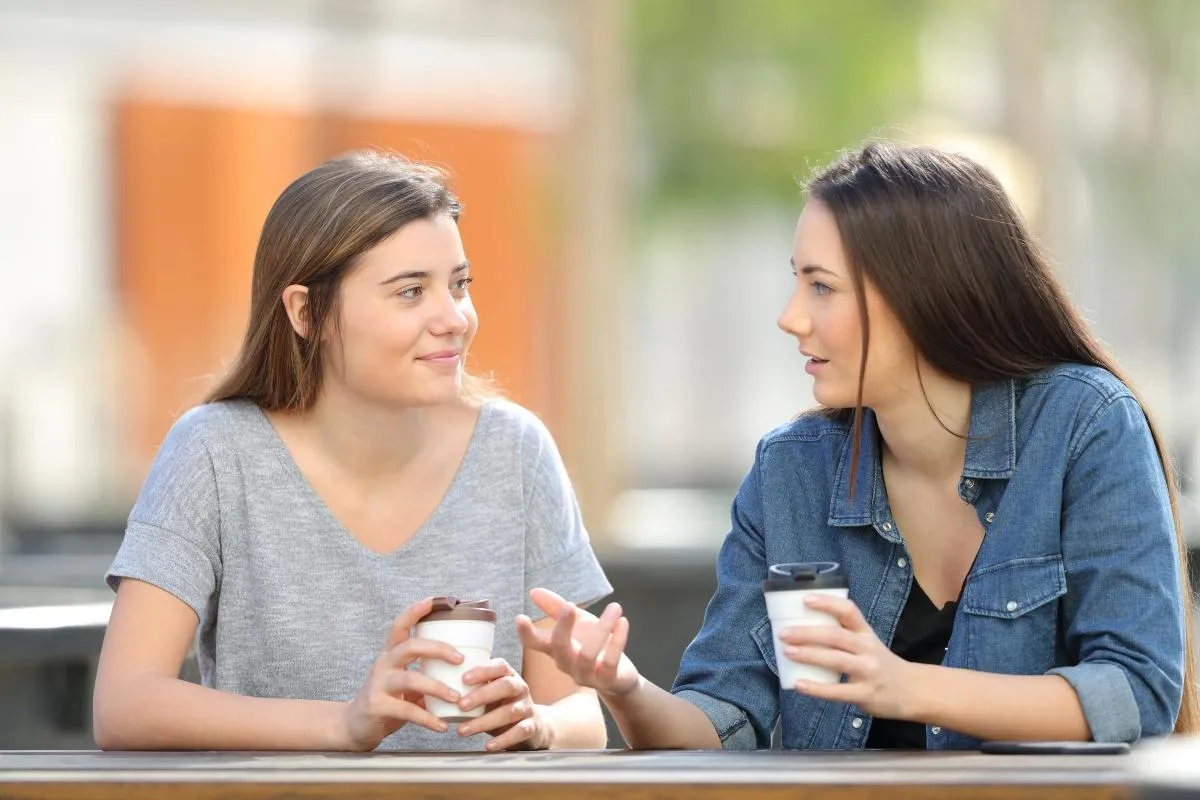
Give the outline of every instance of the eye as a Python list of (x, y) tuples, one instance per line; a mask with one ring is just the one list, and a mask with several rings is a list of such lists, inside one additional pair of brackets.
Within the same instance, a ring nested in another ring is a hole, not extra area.
[(455, 291), (458, 292), (466, 292), (468, 286), (475, 280), (471, 277), (464, 277), (457, 280), (452, 284)]
[(818, 281), (813, 281), (811, 285), (815, 294), (820, 295), (824, 295), (828, 294), (833, 290), (827, 285)]
[(419, 299), (423, 294), (424, 290), (422, 286), (413, 286), (397, 292), (397, 296), (407, 299)]

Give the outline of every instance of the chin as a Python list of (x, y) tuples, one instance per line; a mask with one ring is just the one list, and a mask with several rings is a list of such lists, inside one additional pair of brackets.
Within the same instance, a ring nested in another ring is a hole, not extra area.
[(813, 396), (817, 403), (828, 408), (854, 408), (856, 399), (854, 393), (848, 393), (833, 387), (828, 387), (818, 384), (813, 387)]

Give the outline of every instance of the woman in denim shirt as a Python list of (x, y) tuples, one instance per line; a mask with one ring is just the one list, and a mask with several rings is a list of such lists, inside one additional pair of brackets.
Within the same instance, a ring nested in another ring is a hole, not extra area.
[[(634, 748), (767, 748), (777, 722), (786, 748), (853, 749), (868, 747), (970, 749), (987, 740), (1131, 740), (1195, 729), (1197, 714), (1184, 548), (1176, 520), (1174, 478), (1160, 439), (1133, 391), (1052, 276), (1048, 262), (995, 177), (967, 158), (927, 148), (872, 144), (828, 167), (812, 181), (792, 252), (797, 284), (778, 325), (797, 339), (821, 407), (764, 436), (732, 507), (732, 527), (717, 558), (718, 587), (670, 694), (641, 678), (623, 651), (630, 624), (613, 604), (598, 619), (538, 590), (534, 600), (559, 619), (553, 634), (519, 622), (525, 644), (551, 654), (577, 684), (595, 687)], [(815, 597), (811, 607), (834, 615), (842, 625), (782, 631), (787, 658), (844, 673), (841, 683), (781, 686), (761, 584), (771, 563), (840, 561), (849, 581), (849, 600)]]

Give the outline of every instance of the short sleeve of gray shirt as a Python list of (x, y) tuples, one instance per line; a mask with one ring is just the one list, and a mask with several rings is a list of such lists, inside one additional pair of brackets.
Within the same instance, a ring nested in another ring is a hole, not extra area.
[[(535, 415), (507, 400), (485, 402), (464, 459), (442, 501), (407, 543), (387, 554), (369, 550), (345, 530), (308, 484), (263, 412), (253, 402), (231, 401), (196, 407), (177, 421), (161, 447), (130, 517), (123, 542), (106, 578), (114, 591), (126, 576), (155, 585), (184, 601), (199, 617), (197, 656), (204, 685), (250, 696), (339, 700), (353, 697), (382, 646), (396, 615), (425, 596), (451, 594), (470, 599), (487, 598), (499, 614), (493, 654), (522, 669), (522, 651), (513, 620), (518, 613), (542, 616), (528, 599), (528, 590), (540, 585), (584, 606), (612, 592), (592, 549), (565, 469), (549, 432)], [(382, 749), (481, 749), (486, 737), (437, 734), (409, 724), (383, 742)]]

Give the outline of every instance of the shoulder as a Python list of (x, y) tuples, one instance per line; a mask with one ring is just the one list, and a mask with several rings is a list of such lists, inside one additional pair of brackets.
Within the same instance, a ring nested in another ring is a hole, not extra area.
[(1100, 367), (1073, 363), (1053, 366), (1018, 381), (1022, 393), (1038, 395), (1048, 400), (1093, 402), (1098, 405), (1105, 405), (1123, 397), (1133, 397), (1129, 387), (1114, 374)]
[(1076, 432), (1088, 427), (1107, 409), (1116, 404), (1122, 404), (1141, 411), (1141, 407), (1130, 388), (1113, 373), (1100, 367), (1078, 364), (1062, 364), (1041, 371), (1016, 381), (1017, 415), (1034, 422), (1036, 428), (1067, 426)]
[(193, 407), (180, 416), (171, 427), (160, 449), (160, 456), (202, 452), (210, 454), (223, 449), (226, 445), (243, 439), (246, 433), (262, 413), (251, 401), (223, 401)]
[(1032, 443), (1042, 450), (1053, 442), (1061, 442), (1069, 461), (1073, 461), (1089, 443), (1099, 438), (1132, 436), (1150, 442), (1152, 437), (1146, 412), (1130, 388), (1120, 378), (1103, 368), (1077, 364), (1063, 364), (1016, 381), (1017, 402), (1016, 422), (1023, 444), (1028, 447)]
[(757, 454), (761, 458), (776, 450), (798, 450), (833, 447), (840, 448), (851, 434), (852, 424), (852, 412), (845, 410), (814, 408), (801, 413), (790, 421), (775, 428), (763, 436), (758, 443)]
[(548, 446), (553, 446), (553, 439), (546, 425), (540, 417), (532, 411), (514, 402), (504, 399), (490, 399), (481, 407), (479, 425), (481, 436), (491, 443), (517, 447), (523, 451), (529, 448), (538, 451)]

